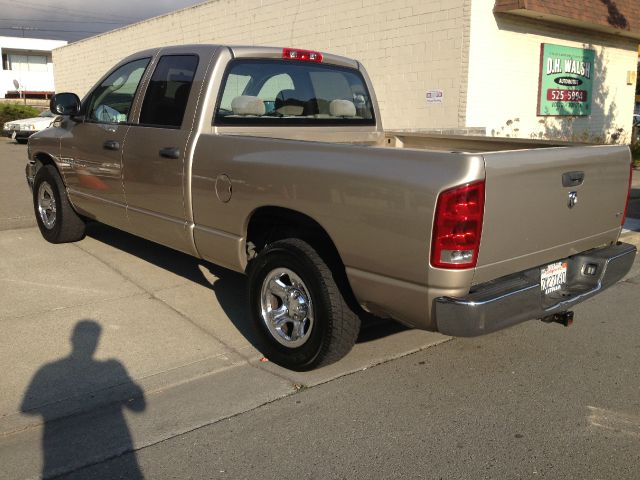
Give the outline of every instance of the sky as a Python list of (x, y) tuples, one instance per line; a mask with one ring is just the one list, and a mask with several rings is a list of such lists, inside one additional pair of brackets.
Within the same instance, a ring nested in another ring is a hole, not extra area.
[(0, 36), (24, 37), (73, 41), (92, 36), (168, 12), (204, 2), (206, 0), (0, 0)]

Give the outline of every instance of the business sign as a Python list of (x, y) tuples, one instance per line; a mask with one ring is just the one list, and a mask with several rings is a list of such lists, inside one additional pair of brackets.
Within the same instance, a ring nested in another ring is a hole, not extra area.
[(541, 56), (538, 103), (538, 116), (587, 116), (591, 114), (593, 77), (595, 73), (595, 50), (583, 49), (550, 44), (541, 44)]

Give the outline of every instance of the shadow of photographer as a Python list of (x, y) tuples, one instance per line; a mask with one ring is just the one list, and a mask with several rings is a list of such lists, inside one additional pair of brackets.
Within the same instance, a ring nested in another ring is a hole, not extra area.
[[(129, 376), (123, 364), (116, 359), (98, 360), (94, 358), (102, 330), (99, 324), (92, 320), (82, 320), (75, 325), (71, 338), (72, 350), (69, 355), (42, 366), (33, 377), (25, 393), (20, 411), (28, 415), (41, 415), (44, 423), (42, 442), (43, 460), (42, 477), (47, 478), (65, 473), (82, 466), (98, 462), (108, 456), (133, 451), (133, 442), (124, 414), (124, 409), (142, 413), (147, 408), (143, 391)], [(128, 479), (143, 479), (135, 455), (125, 455), (126, 462), (119, 471)], [(120, 387), (120, 392), (111, 392), (112, 387)]]

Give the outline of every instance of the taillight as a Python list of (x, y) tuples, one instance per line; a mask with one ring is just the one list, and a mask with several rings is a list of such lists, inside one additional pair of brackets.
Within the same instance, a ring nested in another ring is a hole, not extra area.
[(282, 52), (282, 57), (286, 59), (290, 59), (295, 60), (317, 62), (322, 62), (323, 58), (322, 53), (314, 51), (298, 49), (284, 48)]
[(628, 191), (626, 202), (625, 206), (624, 213), (621, 220), (621, 225), (624, 225), (628, 210), (630, 199), (631, 190), (632, 184), (633, 166), (634, 165), (630, 164), (629, 172)]
[(433, 231), (431, 255), (431, 264), (435, 267), (451, 269), (460, 269), (476, 267), (481, 236), (483, 219), (485, 192), (485, 181), (480, 181), (457, 187), (444, 191), (439, 195), (436, 208)]

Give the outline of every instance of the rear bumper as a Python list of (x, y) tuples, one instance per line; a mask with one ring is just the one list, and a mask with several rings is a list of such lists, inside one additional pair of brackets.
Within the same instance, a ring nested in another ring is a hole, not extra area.
[[(577, 304), (599, 293), (623, 278), (630, 269), (635, 259), (636, 247), (628, 244), (620, 243), (612, 246), (591, 250), (568, 258), (567, 284), (564, 289), (545, 298), (542, 294), (540, 284), (540, 267), (498, 279), (478, 286), (469, 294), (463, 298), (442, 297), (436, 298), (434, 309), (438, 330), (447, 335), (467, 337), (485, 334), (531, 319), (538, 319), (568, 310)], [(597, 267), (593, 275), (584, 274), (586, 265), (593, 265)]]

